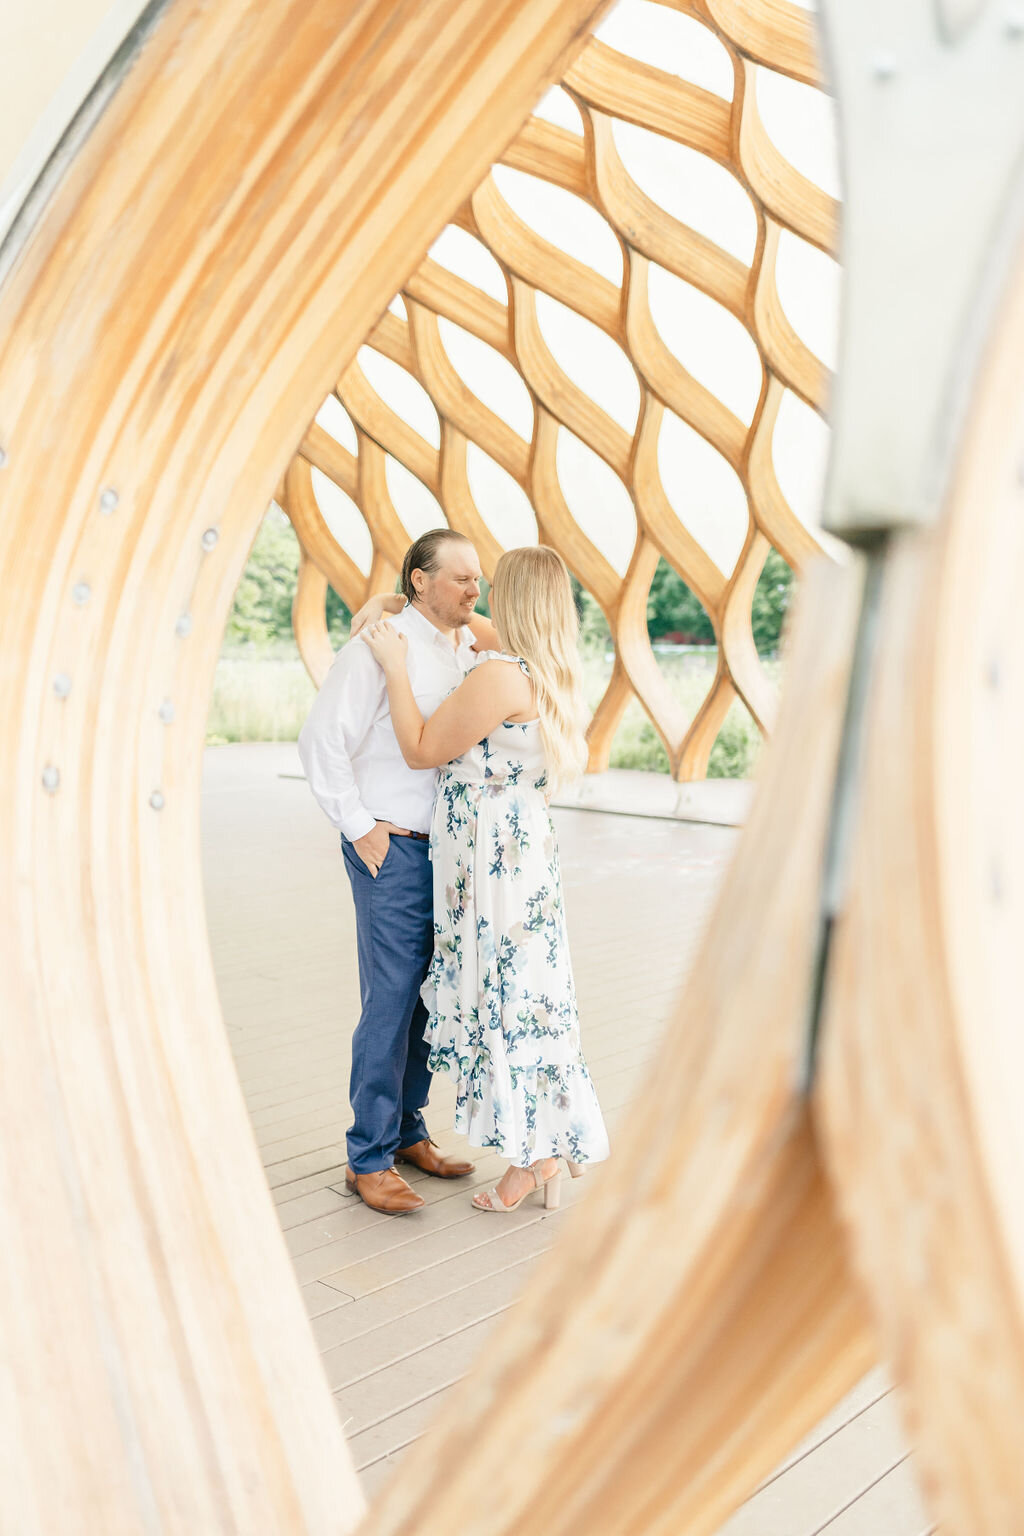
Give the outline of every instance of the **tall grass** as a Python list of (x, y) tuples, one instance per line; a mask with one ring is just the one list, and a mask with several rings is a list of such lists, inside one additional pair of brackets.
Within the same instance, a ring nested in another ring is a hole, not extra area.
[(235, 742), (295, 740), (313, 702), (315, 690), (293, 642), (278, 641), (268, 645), (242, 645), (226, 647), (218, 661), (207, 725), (207, 744), (221, 744)]
[[(711, 646), (698, 649), (655, 652), (660, 672), (680, 706), (687, 724), (693, 720), (712, 684), (717, 664), (717, 649)], [(762, 744), (762, 737), (745, 706), (737, 700), (730, 709), (710, 755), (708, 778), (746, 778), (753, 772)], [(630, 768), (669, 773), (668, 755), (656, 731), (638, 700), (633, 699), (628, 705), (613, 743), (609, 766), (616, 768)], [(611, 674), (612, 658), (610, 651), (592, 645), (584, 647), (584, 686), (588, 707), (595, 708)], [(778, 678), (779, 662), (767, 659), (762, 662), (771, 677)]]
[[(266, 646), (238, 645), (226, 647), (218, 664), (207, 726), (207, 743), (295, 740), (312, 704), (315, 691), (292, 641), (278, 641)], [(712, 751), (708, 777), (747, 778), (754, 768), (761, 744), (760, 734), (746, 709), (738, 702), (732, 706)], [(692, 651), (657, 653), (658, 664), (667, 683), (680, 704), (687, 720), (693, 719), (714, 677), (717, 657), (713, 647)], [(634, 700), (628, 706), (613, 745), (610, 766), (668, 773), (669, 767), (666, 751), (640, 704)], [(584, 644), (584, 683), (588, 706), (594, 709), (610, 677), (613, 657), (603, 644), (591, 642)], [(764, 663), (771, 676), (778, 676), (778, 662), (769, 660)]]

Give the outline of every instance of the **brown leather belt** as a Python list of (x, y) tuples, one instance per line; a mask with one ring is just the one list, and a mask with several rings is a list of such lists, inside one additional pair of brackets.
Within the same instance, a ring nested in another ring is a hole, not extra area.
[(429, 842), (429, 833), (425, 833), (416, 831), (411, 831), (407, 834), (412, 838), (420, 841)]

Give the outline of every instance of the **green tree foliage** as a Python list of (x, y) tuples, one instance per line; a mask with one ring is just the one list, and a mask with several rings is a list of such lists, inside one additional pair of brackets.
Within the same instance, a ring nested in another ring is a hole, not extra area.
[[(267, 644), (292, 638), (291, 609), (299, 563), (299, 548), (292, 526), (278, 507), (272, 507), (263, 521), (236, 595), (225, 638), (229, 644)], [(671, 567), (662, 559), (656, 569), (648, 601), (648, 632), (653, 640), (678, 637), (682, 643), (714, 645), (714, 633), (709, 617), (699, 600)], [(793, 571), (775, 550), (770, 551), (752, 600), (752, 631), (758, 650), (766, 655), (776, 651), (792, 593)], [(609, 643), (609, 630), (604, 614), (590, 594), (573, 577), (573, 589), (581, 621), (581, 633), (585, 646), (601, 649)], [(327, 591), (327, 623), (333, 643), (339, 646), (347, 634), (351, 614), (332, 588)], [(488, 612), (486, 582), (477, 606), (479, 612)]]
[(610, 641), (610, 630), (603, 612), (597, 602), (575, 577), (571, 576), (572, 590), (580, 622), (581, 638), (585, 649), (603, 650)]
[[(291, 610), (299, 566), (299, 547), (293, 528), (283, 512), (275, 506), (267, 512), (254, 543), (246, 569), (239, 584), (225, 634), (227, 644), (267, 645), (279, 640), (292, 638)], [(327, 617), (332, 640), (339, 644), (347, 629), (351, 614), (332, 589), (328, 588)]]
[(769, 552), (752, 600), (752, 629), (756, 648), (762, 653), (777, 651), (782, 630), (794, 592), (794, 572), (782, 556), (773, 548)]
[[(652, 640), (679, 639), (680, 643), (713, 645), (715, 641), (713, 626), (704, 607), (678, 574), (662, 559), (658, 564), (650, 590), (647, 613), (648, 634)], [(773, 548), (769, 554), (752, 599), (752, 631), (757, 649), (763, 654), (776, 653), (793, 590), (793, 571)], [(609, 640), (608, 625), (598, 604), (574, 577), (573, 587), (584, 644), (603, 645)]]
[[(651, 638), (678, 637), (681, 643), (714, 644), (714, 632), (710, 619), (702, 604), (671, 567), (662, 558), (653, 579), (648, 604), (648, 631)], [(793, 571), (778, 552), (771, 549), (755, 590), (752, 602), (752, 628), (758, 652), (771, 653), (778, 649), (781, 632), (792, 594)]]
[(688, 644), (714, 644), (714, 632), (709, 616), (700, 601), (666, 561), (661, 559), (655, 572), (648, 599), (647, 614), (648, 632), (652, 640), (668, 636)]
[(337, 650), (348, 637), (351, 621), (351, 612), (332, 587), (328, 585), (325, 605), (328, 631), (333, 646)]

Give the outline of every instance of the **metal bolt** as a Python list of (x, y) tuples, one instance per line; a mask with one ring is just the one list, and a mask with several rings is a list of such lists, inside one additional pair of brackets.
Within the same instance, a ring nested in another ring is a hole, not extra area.
[(166, 724), (173, 722), (175, 715), (174, 705), (169, 698), (163, 701), (160, 706), (158, 712), (159, 719)]
[(219, 533), (217, 529), (213, 528), (208, 528), (203, 534), (201, 538), (201, 543), (204, 550), (208, 552), (212, 550), (217, 544), (219, 537)]
[(70, 694), (72, 687), (72, 682), (71, 677), (67, 674), (62, 672), (54, 676), (53, 683), (53, 690), (56, 696), (61, 699), (66, 699)]
[(76, 605), (83, 606), (89, 602), (91, 595), (91, 587), (86, 581), (78, 581), (72, 589), (72, 598)]
[(48, 793), (52, 794), (56, 793), (60, 783), (60, 774), (58, 769), (52, 765), (48, 765), (42, 770), (41, 781), (44, 788)]
[(107, 487), (101, 494), (99, 503), (101, 512), (105, 515), (109, 515), (115, 511), (119, 503), (119, 497), (117, 492), (112, 488)]
[(872, 73), (877, 81), (887, 81), (893, 78), (897, 72), (897, 61), (895, 55), (890, 52), (879, 52), (872, 58)]
[(183, 613), (177, 620), (175, 624), (175, 631), (178, 636), (184, 637), (188, 636), (192, 628), (192, 620), (191, 615), (187, 613)]
[(155, 789), (149, 797), (149, 804), (154, 810), (159, 811), (163, 809), (165, 804), (165, 800), (161, 791)]

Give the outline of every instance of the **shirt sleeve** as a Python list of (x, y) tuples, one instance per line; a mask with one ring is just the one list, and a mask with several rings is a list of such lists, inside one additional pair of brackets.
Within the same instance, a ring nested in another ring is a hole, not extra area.
[(372, 830), (376, 821), (363, 804), (352, 766), (352, 757), (363, 743), (379, 711), (384, 695), (384, 674), (365, 644), (358, 638), (343, 647), (326, 677), (298, 739), (298, 751), (311, 791), (328, 818), (351, 843)]

